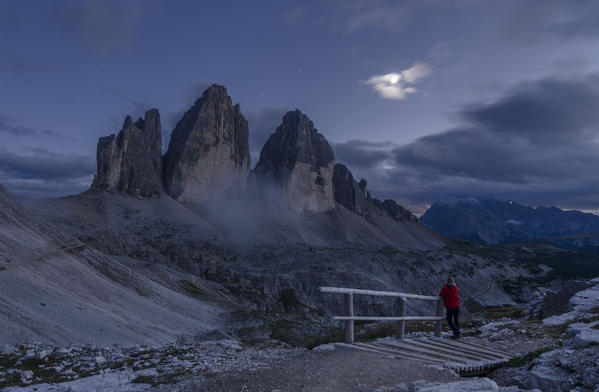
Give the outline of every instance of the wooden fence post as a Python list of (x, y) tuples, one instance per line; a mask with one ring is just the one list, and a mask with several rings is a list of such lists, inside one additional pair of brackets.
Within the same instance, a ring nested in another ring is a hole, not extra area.
[[(349, 344), (354, 344), (354, 320), (345, 320), (345, 342)], [(345, 303), (345, 311), (346, 315), (352, 317), (354, 316), (353, 301), (353, 293), (347, 293), (344, 295)]]
[[(443, 302), (440, 298), (437, 302), (436, 311), (436, 316), (438, 317), (442, 317), (443, 315), (443, 310), (444, 306)], [(435, 323), (435, 334), (436, 338), (441, 336), (441, 332), (442, 320), (437, 320)]]
[[(399, 310), (399, 316), (402, 317), (406, 317), (407, 311), (407, 299), (403, 297), (400, 297)], [(400, 320), (397, 324), (397, 338), (401, 340), (404, 338), (405, 329), (405, 325), (406, 321), (404, 320)]]

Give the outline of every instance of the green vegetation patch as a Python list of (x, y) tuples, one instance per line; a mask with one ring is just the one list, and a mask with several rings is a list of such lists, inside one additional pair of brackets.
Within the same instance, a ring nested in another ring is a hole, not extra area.
[(504, 306), (502, 307), (486, 308), (483, 312), (484, 317), (491, 320), (499, 320), (505, 317), (512, 319), (519, 319), (525, 317), (525, 308), (518, 306)]
[(524, 366), (530, 363), (544, 353), (552, 351), (558, 347), (548, 346), (548, 347), (544, 347), (513, 358), (504, 365), (506, 367), (517, 367)]

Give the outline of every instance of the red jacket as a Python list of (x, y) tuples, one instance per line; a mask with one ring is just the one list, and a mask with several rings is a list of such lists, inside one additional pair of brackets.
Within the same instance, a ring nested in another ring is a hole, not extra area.
[(458, 287), (454, 285), (452, 286), (444, 285), (439, 295), (440, 297), (444, 299), (445, 307), (452, 308), (459, 307), (460, 303), (458, 297)]

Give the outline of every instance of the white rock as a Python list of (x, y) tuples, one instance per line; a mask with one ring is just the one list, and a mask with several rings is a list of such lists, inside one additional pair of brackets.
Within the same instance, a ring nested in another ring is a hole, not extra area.
[(588, 323), (583, 323), (583, 322), (571, 324), (568, 328), (567, 332), (576, 333), (573, 339), (569, 340), (567, 345), (572, 346), (582, 347), (587, 346), (591, 344), (599, 344), (599, 325), (599, 321)]
[(32, 381), (34, 373), (32, 372), (34, 371), (26, 370), (24, 371), (20, 371), (20, 376), (21, 382), (25, 383), (29, 383)]
[(551, 316), (542, 320), (543, 324), (548, 326), (559, 325), (563, 324), (569, 321), (573, 320), (580, 315), (580, 313), (576, 311), (571, 311), (573, 312), (563, 313), (565, 314)]
[(318, 352), (333, 351), (336, 347), (337, 346), (333, 343), (328, 343), (330, 344), (324, 344), (313, 348), (312, 350), (316, 352)]

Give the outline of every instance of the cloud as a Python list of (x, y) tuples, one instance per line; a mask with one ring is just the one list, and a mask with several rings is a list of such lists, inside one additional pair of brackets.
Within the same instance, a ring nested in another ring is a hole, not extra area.
[(527, 45), (537, 44), (545, 42), (554, 43), (556, 39), (564, 41), (580, 38), (585, 39), (593, 39), (599, 37), (599, 2), (591, 0), (580, 0), (575, 2), (564, 0), (543, 0), (542, 2), (534, 1), (522, 2), (520, 6), (516, 8), (508, 21), (507, 34), (513, 41)]
[(63, 137), (60, 134), (52, 130), (45, 130), (39, 131), (33, 128), (20, 124), (13, 118), (1, 115), (0, 116), (0, 133), (4, 133), (22, 137), (36, 138), (41, 136), (58, 137)]
[(391, 152), (397, 145), (391, 142), (371, 142), (357, 139), (353, 139), (343, 143), (334, 143), (332, 146), (338, 162), (345, 163), (351, 162), (352, 168), (357, 169), (369, 169), (383, 164), (387, 161), (392, 160), (393, 156)]
[(81, 1), (71, 0), (57, 6), (56, 11), (60, 24), (65, 27), (99, 52), (104, 54), (118, 48), (127, 48), (134, 43), (137, 26), (148, 6), (143, 2), (135, 0), (120, 1), (116, 0), (95, 0)]
[(0, 149), (0, 169), (4, 174), (25, 179), (55, 179), (74, 178), (91, 175), (96, 171), (95, 160), (92, 156), (77, 154), (62, 154), (38, 148), (27, 149), (25, 154), (20, 154), (4, 149)]
[(279, 19), (283, 25), (294, 25), (300, 23), (305, 17), (307, 12), (305, 7), (300, 6), (296, 6), (288, 10), (280, 15)]
[(58, 196), (80, 192), (88, 189), (96, 169), (93, 156), (77, 154), (62, 154), (38, 148), (34, 148), (18, 153), (4, 149), (0, 149), (0, 183), (12, 192), (33, 197), (41, 197)]
[(460, 114), (463, 119), (479, 127), (492, 130), (498, 134), (527, 136), (530, 140), (533, 136), (536, 142), (549, 141), (586, 137), (591, 137), (596, 131), (595, 124), (599, 123), (599, 77), (594, 75), (581, 80), (544, 79), (539, 81), (520, 84), (509, 90), (506, 96), (489, 105), (475, 105), (470, 108), (465, 108)]
[[(596, 169), (599, 165), (599, 77), (595, 74), (573, 79), (547, 78), (515, 85), (492, 103), (466, 105), (455, 114), (456, 126), (440, 133), (422, 137), (409, 144), (393, 147), (388, 154), (371, 153), (371, 142), (353, 141), (341, 146), (348, 151), (340, 153), (336, 144), (336, 153), (343, 156), (351, 170), (355, 168), (368, 180), (374, 196), (402, 197), (414, 203), (426, 204), (450, 195), (471, 196), (491, 196), (514, 200), (533, 205), (557, 205), (565, 208), (594, 209), (599, 208), (599, 177)], [(391, 158), (394, 165), (385, 164)]]
[(407, 95), (417, 92), (417, 89), (412, 86), (423, 78), (429, 75), (432, 71), (431, 67), (423, 63), (416, 63), (411, 67), (402, 71), (390, 73), (382, 75), (375, 75), (365, 81), (365, 83), (371, 85), (374, 90), (379, 93), (380, 96), (386, 99), (402, 100), (406, 98)]
[(352, 32), (368, 28), (372, 28), (395, 31), (402, 27), (410, 11), (414, 8), (421, 6), (426, 1), (416, 2), (392, 0), (340, 0), (331, 2), (342, 13), (345, 29)]

